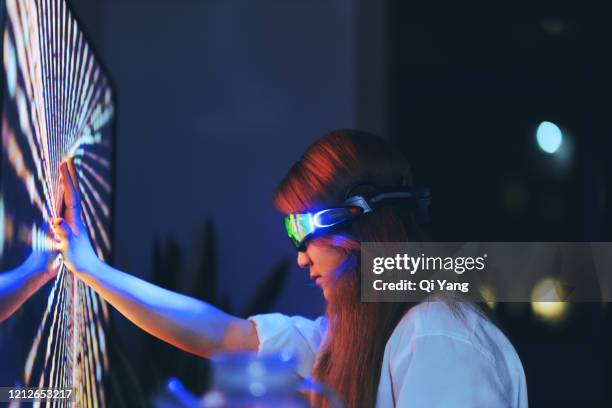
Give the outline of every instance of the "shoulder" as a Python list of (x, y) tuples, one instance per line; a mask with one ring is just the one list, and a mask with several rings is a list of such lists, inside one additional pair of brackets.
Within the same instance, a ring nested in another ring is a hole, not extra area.
[(453, 353), (461, 353), (464, 357), (468, 354), (496, 371), (501, 377), (502, 382), (510, 379), (505, 377), (524, 377), (522, 365), (514, 348), (508, 339), (496, 325), (487, 318), (477, 305), (467, 302), (458, 302), (450, 304), (440, 301), (430, 301), (420, 303), (409, 310), (397, 325), (387, 344), (388, 350), (392, 358), (413, 354), (417, 350), (426, 351), (450, 358)]
[(404, 315), (387, 342), (381, 381), (388, 386), (398, 406), (408, 402), (421, 406), (503, 406), (526, 407), (526, 382), (521, 363), (513, 347), (505, 336), (475, 305), (464, 302), (454, 303), (449, 305), (441, 301), (430, 301), (416, 305)]
[(259, 342), (258, 354), (281, 353), (287, 353), (296, 357), (298, 361), (298, 374), (303, 377), (310, 375), (318, 351), (322, 343), (327, 330), (327, 320), (324, 316), (313, 320), (300, 316), (289, 316), (279, 313), (271, 313), (252, 316), (247, 318), (254, 323)]
[(407, 311), (394, 330), (392, 337), (397, 337), (414, 339), (418, 337), (439, 335), (464, 340), (468, 340), (479, 322), (480, 318), (478, 309), (474, 306), (470, 304), (457, 302), (452, 304), (448, 304), (442, 301), (427, 301), (417, 304)]
[(279, 313), (270, 313), (266, 314), (262, 314), (249, 317), (248, 320), (254, 321), (260, 342), (273, 338), (287, 336), (293, 333), (298, 334), (308, 339), (313, 339), (318, 342), (325, 334), (327, 330), (327, 319), (323, 316), (313, 319), (300, 316), (290, 316)]

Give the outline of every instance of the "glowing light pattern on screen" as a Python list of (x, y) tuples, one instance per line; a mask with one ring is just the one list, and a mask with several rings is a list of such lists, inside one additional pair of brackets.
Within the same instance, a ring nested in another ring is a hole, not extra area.
[[(52, 243), (42, 227), (44, 221), (60, 214), (59, 163), (67, 157), (73, 157), (83, 200), (83, 216), (97, 254), (103, 259), (108, 257), (111, 249), (110, 234), (111, 163), (113, 106), (112, 93), (108, 81), (64, 0), (7, 0), (4, 4), (5, 23), (3, 33), (4, 100), (2, 110), (2, 179), (12, 178), (20, 192), (0, 191), (0, 257), (7, 254), (11, 245), (31, 245), (33, 249), (49, 248)], [(105, 328), (108, 322), (107, 304), (64, 267), (59, 256), (53, 264), (59, 271), (50, 291), (46, 308), (24, 365), (23, 378), (17, 381), (29, 386), (52, 387), (74, 387), (73, 402), (54, 401), (53, 406), (105, 407), (104, 379), (108, 364)], [(38, 214), (33, 222), (25, 216), (24, 203), (17, 203), (19, 194), (27, 198), (30, 213)]]

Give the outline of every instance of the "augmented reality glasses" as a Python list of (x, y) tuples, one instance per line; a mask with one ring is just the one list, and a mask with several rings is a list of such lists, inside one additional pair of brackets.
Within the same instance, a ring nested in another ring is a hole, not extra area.
[(375, 211), (382, 203), (392, 200), (408, 200), (412, 202), (411, 208), (415, 210), (419, 222), (425, 222), (428, 217), (428, 212), (430, 200), (429, 188), (423, 188), (415, 189), (411, 188), (401, 191), (392, 191), (367, 195), (355, 195), (346, 199), (340, 207), (325, 209), (316, 212), (292, 213), (285, 216), (284, 223), (289, 239), (300, 252), (304, 250), (309, 239), (321, 233), (329, 232), (329, 230), (353, 220), (365, 214)]

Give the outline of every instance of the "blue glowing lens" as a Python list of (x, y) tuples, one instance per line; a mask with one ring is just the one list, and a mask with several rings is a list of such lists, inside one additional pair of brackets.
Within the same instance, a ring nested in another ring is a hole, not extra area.
[(298, 248), (302, 247), (305, 240), (319, 229), (324, 229), (332, 227), (336, 225), (354, 218), (361, 214), (364, 211), (358, 207), (346, 207), (342, 208), (335, 208), (322, 210), (314, 214), (310, 213), (293, 213), (286, 216), (284, 220), (285, 227), (288, 235), (293, 244)]

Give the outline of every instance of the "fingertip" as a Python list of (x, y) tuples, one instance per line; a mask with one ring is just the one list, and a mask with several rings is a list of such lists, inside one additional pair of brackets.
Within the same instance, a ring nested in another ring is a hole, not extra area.
[(60, 166), (60, 181), (64, 184), (66, 183), (67, 179), (66, 175), (67, 171), (67, 167), (64, 162)]
[(67, 165), (68, 171), (71, 178), (71, 180), (75, 187), (76, 187), (77, 183), (77, 173), (71, 156), (68, 160)]

